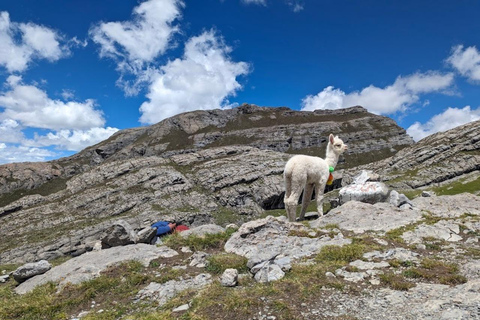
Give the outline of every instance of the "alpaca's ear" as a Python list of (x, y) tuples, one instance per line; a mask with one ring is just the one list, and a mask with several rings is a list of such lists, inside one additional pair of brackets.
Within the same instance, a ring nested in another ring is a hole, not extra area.
[(329, 138), (329, 142), (332, 144), (334, 144), (334, 138), (333, 134), (330, 134)]

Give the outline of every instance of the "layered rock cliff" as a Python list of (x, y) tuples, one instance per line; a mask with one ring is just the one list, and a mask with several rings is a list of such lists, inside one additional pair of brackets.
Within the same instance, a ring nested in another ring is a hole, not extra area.
[[(465, 191), (480, 191), (480, 121), (475, 121), (445, 132), (440, 132), (427, 137), (415, 144), (400, 151), (391, 157), (362, 167), (374, 171), (380, 175), (384, 181), (392, 187), (397, 189), (436, 188), (453, 188), (462, 185)], [(350, 171), (353, 175), (355, 170)]]
[(265, 209), (274, 209), (283, 207), (283, 167), (292, 153), (300, 153), (324, 156), (328, 134), (337, 133), (350, 147), (340, 168), (381, 159), (411, 144), (413, 140), (391, 119), (369, 113), (363, 108), (357, 107), (342, 110), (306, 112), (293, 111), (287, 108), (271, 108), (243, 105), (231, 110), (196, 111), (175, 116), (152, 126), (119, 131), (109, 139), (70, 157), (45, 163), (8, 164), (0, 167), (0, 233), (2, 237), (0, 244), (0, 261), (13, 262), (47, 259), (91, 249), (92, 244), (111, 221), (120, 217), (135, 226), (143, 226), (168, 216), (196, 225), (214, 221), (220, 224), (250, 220), (263, 214)]

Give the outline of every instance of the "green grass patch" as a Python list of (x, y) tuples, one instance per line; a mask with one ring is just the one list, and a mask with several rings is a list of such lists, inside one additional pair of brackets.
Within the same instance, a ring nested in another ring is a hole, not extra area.
[(383, 274), (379, 275), (380, 280), (381, 282), (389, 287), (394, 290), (405, 291), (413, 287), (415, 287), (415, 284), (406, 280), (403, 276), (394, 274), (390, 272)]
[(320, 253), (315, 257), (315, 261), (319, 263), (330, 262), (335, 262), (339, 263), (343, 265), (358, 259), (361, 259), (363, 255), (366, 251), (366, 246), (361, 244), (356, 244), (352, 243), (347, 245), (341, 246), (337, 246), (333, 245), (325, 246), (321, 249)]
[[(101, 314), (101, 319), (117, 319), (126, 315), (128, 309), (134, 309), (132, 299), (141, 288), (156, 278), (144, 273), (145, 269), (139, 262), (131, 261), (118, 266), (109, 268), (98, 277), (92, 280), (76, 285), (68, 285), (58, 293), (56, 284), (50, 283), (37, 287), (32, 291), (24, 295), (18, 295), (13, 292), (13, 285), (0, 285), (0, 319), (45, 320), (67, 319), (83, 310), (91, 310), (91, 301), (95, 301), (106, 312)], [(90, 319), (95, 319), (94, 315), (90, 315)]]
[(228, 228), (224, 233), (207, 234), (203, 236), (193, 235), (193, 234), (186, 237), (181, 236), (179, 233), (176, 233), (166, 236), (163, 243), (173, 249), (178, 250), (184, 247), (188, 247), (194, 251), (200, 251), (208, 249), (222, 249), (226, 242), (236, 230), (232, 228)]
[(405, 270), (403, 274), (405, 277), (425, 280), (431, 282), (445, 284), (450, 285), (454, 285), (461, 284), (467, 282), (466, 278), (458, 273), (459, 271), (458, 265), (429, 258), (424, 258), (421, 262), (419, 267)]
[(463, 179), (447, 184), (443, 186), (431, 188), (438, 195), (453, 195), (460, 194), (465, 192), (475, 194), (480, 192), (480, 177), (475, 180), (467, 182)]
[(1, 271), (5, 271), (5, 273), (7, 273), (11, 272), (15, 270), (20, 266), (22, 265), (18, 264), (2, 264), (4, 265), (0, 265), (0, 275), (2, 275)]
[(408, 231), (412, 231), (416, 228), (417, 224), (413, 224), (405, 226), (390, 230), (385, 233), (387, 239), (397, 242), (401, 243), (405, 243), (405, 241), (401, 237), (404, 233)]
[(248, 271), (247, 263), (248, 259), (244, 257), (235, 254), (227, 253), (221, 253), (223, 254), (218, 254), (210, 256), (207, 260), (208, 262), (206, 270), (214, 274), (221, 274), (227, 269), (238, 269), (239, 273), (243, 273)]
[(68, 180), (67, 178), (56, 178), (51, 180), (44, 183), (38, 187), (34, 189), (22, 189), (16, 190), (12, 192), (0, 195), (0, 207), (3, 207), (25, 196), (31, 195), (38, 194), (42, 196), (47, 196), (66, 189), (66, 184)]

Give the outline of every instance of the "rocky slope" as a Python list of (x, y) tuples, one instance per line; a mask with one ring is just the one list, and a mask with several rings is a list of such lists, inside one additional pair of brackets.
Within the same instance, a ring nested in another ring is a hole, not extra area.
[[(166, 158), (176, 154), (183, 154), (218, 147), (240, 145), (286, 153), (300, 153), (324, 156), (327, 136), (331, 133), (339, 134), (350, 147), (349, 151), (345, 156), (347, 166), (352, 167), (360, 164), (382, 159), (409, 145), (413, 144), (413, 140), (390, 118), (371, 114), (361, 107), (355, 107), (339, 110), (319, 110), (312, 112), (293, 111), (287, 108), (271, 108), (245, 104), (240, 107), (228, 110), (214, 110), (189, 112), (172, 117), (151, 126), (124, 130), (119, 131), (107, 140), (84, 150), (70, 157), (45, 163), (25, 164), (12, 164), (0, 166), (0, 194), (13, 193), (18, 190), (27, 191), (47, 184), (40, 193), (47, 193), (51, 188), (48, 183), (59, 178), (67, 179), (75, 175), (89, 170), (105, 161), (124, 160), (141, 157), (160, 156)], [(6, 200), (0, 198), (0, 205), (6, 204)], [(12, 194), (13, 199), (21, 194)]]
[[(468, 193), (452, 196), (418, 197), (410, 204), (399, 207), (386, 203), (369, 204), (351, 201), (333, 210), (322, 218), (303, 223), (289, 223), (284, 216), (252, 220), (239, 227), (210, 229), (211, 237), (202, 238), (202, 228), (193, 228), (188, 236), (178, 235), (165, 240), (160, 247), (138, 244), (93, 251), (67, 261), (40, 275), (35, 276), (15, 287), (11, 278), (3, 287), (7, 303), (0, 305), (0, 316), (6, 319), (49, 317), (101, 319), (140, 318), (157, 319), (177, 319), (194, 317), (198, 319), (340, 319), (348, 320), (387, 319), (448, 319), (471, 320), (480, 318), (478, 299), (480, 292), (480, 250), (478, 235), (480, 231), (480, 197)], [(49, 293), (49, 308), (40, 308), (30, 301)], [(127, 264), (115, 267), (120, 261), (138, 260), (137, 265)], [(43, 289), (32, 291), (41, 284)], [(122, 292), (121, 296), (110, 291)]]
[(400, 151), (391, 157), (362, 167), (374, 171), (380, 175), (384, 181), (392, 187), (397, 189), (436, 188), (452, 188), (452, 184), (463, 185), (466, 191), (473, 192), (480, 192), (480, 121), (476, 121), (445, 132), (440, 132), (423, 139), (417, 143)]
[(251, 105), (243, 105), (236, 109), (191, 112), (172, 117), (152, 126), (120, 131), (109, 139), (71, 157), (45, 163), (8, 164), (0, 167), (0, 263), (34, 261), (78, 253), (92, 248), (92, 244), (112, 219), (122, 218), (128, 220), (135, 227), (171, 216), (194, 226), (214, 221), (220, 224), (249, 220), (262, 214), (267, 209), (281, 208), (283, 188), (282, 175), (284, 165), (291, 153), (308, 153), (324, 157), (327, 135), (334, 131), (350, 146), (344, 166), (383, 158), (412, 143), (411, 138), (389, 118), (373, 115), (360, 107), (331, 111), (299, 112), (284, 108), (268, 108)]

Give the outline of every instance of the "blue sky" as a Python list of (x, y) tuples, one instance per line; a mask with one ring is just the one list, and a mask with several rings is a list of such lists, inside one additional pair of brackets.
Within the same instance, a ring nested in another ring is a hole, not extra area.
[(298, 110), (331, 109), (362, 105), (372, 112), (392, 117), (417, 140), (430, 134), (480, 119), (480, 2), (476, 0), (442, 1), (249, 0), (149, 0), (145, 1), (93, 0), (75, 1), (53, 0), (0, 0), (0, 163), (48, 160), (70, 155), (107, 138), (117, 130), (151, 124), (178, 113), (200, 109), (231, 108), (245, 102), (265, 106), (286, 106)]

